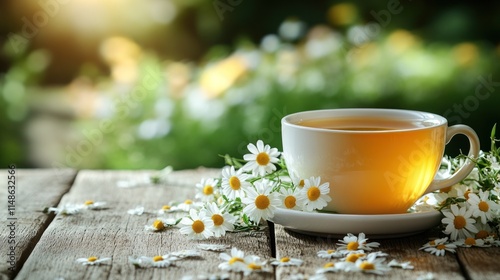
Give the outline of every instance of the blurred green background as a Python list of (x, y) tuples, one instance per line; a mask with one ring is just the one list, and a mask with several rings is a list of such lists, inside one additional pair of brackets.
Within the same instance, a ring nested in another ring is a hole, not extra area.
[[(422, 110), (444, 115), (451, 124), (462, 123), (472, 126), (479, 134), (483, 149), (488, 149), (490, 130), (500, 119), (500, 16), (500, 3), (492, 1), (474, 5), (470, 0), (439, 3), (432, 1), (322, 1), (178, 0), (56, 0), (26, 1), (4, 0), (0, 4), (0, 167), (15, 163), (19, 167), (55, 167), (133, 169), (159, 169), (169, 165), (179, 169), (201, 166), (220, 167), (224, 161), (217, 155), (226, 153), (236, 156), (245, 153), (247, 143), (260, 139), (281, 149), (280, 120), (284, 115), (302, 110), (353, 107), (378, 107)], [(468, 146), (460, 137), (447, 147), (447, 154), (454, 155)]]

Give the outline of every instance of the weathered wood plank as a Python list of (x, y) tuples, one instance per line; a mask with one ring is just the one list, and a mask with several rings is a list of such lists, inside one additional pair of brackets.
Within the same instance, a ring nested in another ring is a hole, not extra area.
[[(8, 190), (13, 190), (13, 188), (8, 189), (8, 170), (0, 170), (1, 185), (5, 186), (1, 188), (1, 198), (0, 203), (1, 207), (0, 218), (4, 224), (0, 230), (2, 244), (1, 249), (2, 260), (0, 263), (0, 276), (5, 279), (15, 276), (18, 272), (38, 241), (45, 229), (55, 216), (42, 213), (43, 208), (49, 206), (56, 206), (62, 198), (63, 194), (68, 191), (76, 175), (76, 171), (68, 169), (62, 170), (38, 170), (16, 169), (14, 174), (15, 178), (15, 194), (10, 194), (15, 196), (13, 203), (8, 203)], [(16, 248), (11, 250), (11, 246)], [(9, 209), (14, 212), (8, 212)]]
[[(416, 277), (425, 275), (430, 272), (434, 275), (434, 279), (466, 279), (463, 275), (456, 255), (447, 253), (444, 257), (438, 257), (418, 250), (422, 245), (428, 241), (426, 234), (419, 234), (419, 235), (401, 238), (375, 240), (369, 238), (369, 242), (374, 241), (381, 243), (379, 250), (388, 254), (386, 258), (387, 261), (394, 259), (400, 262), (405, 262), (410, 261), (415, 268), (412, 270), (406, 270), (395, 268), (384, 275), (383, 279), (415, 279)], [(278, 259), (284, 257), (293, 257), (302, 259), (304, 262), (302, 266), (298, 267), (281, 267), (277, 269), (277, 279), (288, 279), (291, 275), (300, 273), (307, 276), (314, 275), (317, 269), (322, 267), (328, 260), (317, 257), (317, 252), (321, 250), (335, 249), (340, 237), (317, 237), (305, 235), (286, 230), (283, 226), (275, 225), (276, 235), (276, 256)], [(366, 274), (350, 272), (339, 272), (326, 274), (328, 279), (380, 279), (380, 277), (373, 274)], [(479, 277), (474, 279), (484, 279)]]
[(500, 248), (459, 248), (457, 252), (459, 260), (464, 268), (464, 272), (472, 279), (491, 280), (496, 280), (500, 278), (500, 266), (497, 264), (500, 259)]
[[(182, 201), (193, 196), (195, 190), (194, 186), (203, 177), (216, 177), (219, 171), (201, 169), (190, 171), (179, 171), (171, 174), (168, 185), (143, 185), (132, 188), (117, 188), (116, 183), (121, 180), (131, 180), (150, 175), (150, 171), (80, 171), (73, 186), (68, 194), (64, 196), (61, 203), (80, 203), (87, 200), (106, 201), (108, 209), (97, 211), (88, 211), (70, 216), (58, 215), (45, 232), (31, 255), (18, 275), (17, 279), (32, 279), (34, 274), (39, 279), (53, 279), (59, 277), (66, 279), (179, 279), (186, 275), (215, 274), (223, 273), (217, 267), (220, 262), (218, 253), (203, 251), (201, 259), (183, 260), (168, 268), (158, 268), (138, 269), (128, 262), (129, 256), (153, 256), (186, 249), (195, 249), (197, 243), (214, 243), (235, 246), (250, 254), (256, 254), (264, 258), (270, 258), (269, 236), (267, 232), (237, 233), (228, 234), (224, 238), (201, 241), (193, 241), (182, 235), (176, 228), (158, 233), (145, 232), (144, 226), (151, 223), (157, 217), (157, 213), (134, 216), (127, 214), (127, 210), (142, 204), (147, 210), (157, 209), (173, 200)], [(78, 258), (93, 256), (112, 257), (111, 265), (93, 266), (83, 266), (74, 261)], [(274, 274), (251, 275), (248, 279), (274, 279)], [(231, 279), (238, 279), (241, 275), (232, 274)]]

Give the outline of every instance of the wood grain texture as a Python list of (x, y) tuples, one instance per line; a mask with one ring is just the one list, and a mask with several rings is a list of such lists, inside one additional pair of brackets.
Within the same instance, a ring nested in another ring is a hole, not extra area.
[[(380, 243), (379, 251), (389, 254), (386, 258), (387, 262), (394, 259), (400, 262), (405, 262), (409, 261), (416, 267), (412, 270), (406, 270), (395, 268), (388, 272), (383, 277), (372, 274), (368, 274), (349, 272), (341, 272), (325, 274), (328, 279), (415, 279), (430, 272), (434, 275), (434, 279), (451, 279), (455, 280), (464, 279), (456, 254), (447, 254), (443, 257), (439, 257), (417, 250), (428, 240), (424, 234), (419, 235), (401, 238), (375, 240), (369, 239), (369, 242), (375, 241)], [(316, 270), (322, 267), (328, 260), (317, 257), (317, 252), (321, 250), (335, 249), (340, 237), (320, 237), (310, 236), (289, 231), (279, 225), (275, 225), (276, 237), (276, 256), (278, 259), (284, 257), (293, 257), (302, 259), (305, 262), (299, 267), (281, 267), (277, 269), (277, 279), (288, 279), (292, 275), (297, 274), (301, 274), (307, 277), (315, 274)]]
[(459, 248), (457, 252), (458, 257), (460, 262), (464, 268), (464, 273), (470, 277), (470, 279), (493, 280), (500, 279), (500, 267), (499, 263), (500, 257), (500, 248), (479, 248)]
[[(127, 261), (130, 256), (153, 256), (186, 249), (195, 249), (198, 243), (228, 244), (251, 254), (257, 254), (263, 258), (270, 258), (269, 238), (267, 231), (244, 233), (231, 233), (222, 238), (199, 241), (190, 240), (176, 229), (172, 229), (156, 233), (146, 232), (143, 226), (151, 224), (158, 215), (155, 211), (174, 200), (181, 201), (193, 197), (195, 190), (194, 186), (203, 177), (219, 176), (219, 170), (198, 169), (172, 173), (167, 184), (159, 185), (142, 184), (133, 188), (117, 188), (117, 182), (121, 180), (133, 180), (150, 175), (151, 171), (80, 171), (72, 188), (60, 203), (81, 203), (87, 200), (107, 202), (105, 210), (94, 211), (88, 210), (77, 215), (67, 216), (58, 215), (47, 229), (16, 279), (53, 279), (60, 277), (67, 279), (179, 279), (187, 275), (194, 276), (201, 275), (222, 274), (221, 270), (217, 267), (220, 262), (219, 253), (202, 251), (202, 258), (179, 261), (173, 266), (166, 268), (150, 268), (144, 269), (136, 268)], [(85, 258), (94, 255), (101, 257), (112, 257), (111, 265), (91, 266), (83, 266), (74, 261), (78, 258)], [(155, 212), (138, 216), (126, 214), (128, 210), (139, 205), (144, 206), (146, 211)], [(248, 279), (274, 279), (273, 273), (251, 275)], [(230, 279), (240, 279), (241, 275), (232, 274)]]
[[(37, 170), (35, 169), (16, 169), (15, 176), (15, 211), (13, 216), (9, 215), (8, 210), (7, 184), (8, 170), (2, 169), (0, 172), (1, 183), (3, 186), (0, 191), (1, 195), (0, 203), (1, 207), (0, 218), (4, 224), (0, 230), (2, 244), (1, 249), (2, 260), (0, 263), (0, 275), (3, 279), (7, 279), (16, 275), (42, 235), (42, 234), (54, 217), (54, 215), (48, 215), (43, 213), (44, 207), (56, 206), (59, 202), (64, 194), (68, 191), (76, 175), (76, 171), (69, 169), (60, 170), (52, 169)], [(6, 262), (11, 258), (7, 256), (11, 245), (15, 245), (15, 251), (16, 267), (14, 271), (9, 270), (10, 264)], [(13, 233), (8, 225), (12, 222), (14, 222)], [(9, 235), (16, 237), (9, 240)], [(15, 243), (9, 243), (14, 239)], [(9, 218), (14, 218), (14, 220), (9, 220)]]

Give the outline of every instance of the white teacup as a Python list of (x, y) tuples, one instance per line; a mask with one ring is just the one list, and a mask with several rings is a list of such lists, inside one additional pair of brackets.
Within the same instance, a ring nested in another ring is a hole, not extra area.
[(331, 200), (324, 210), (347, 214), (384, 214), (405, 213), (423, 194), (456, 184), (465, 178), (474, 169), (474, 163), (468, 159), (455, 174), (447, 178), (435, 178), (443, 157), (445, 145), (455, 134), (464, 134), (469, 140), (470, 146), (468, 157), (474, 159), (478, 157), (479, 149), (479, 140), (473, 129), (464, 125), (456, 125), (448, 127), (446, 119), (436, 114), (416, 111), (389, 109), (332, 109), (301, 112), (285, 116), (282, 120), (282, 136), (284, 157), (289, 171), (302, 179), (320, 176), (322, 182), (329, 182)]

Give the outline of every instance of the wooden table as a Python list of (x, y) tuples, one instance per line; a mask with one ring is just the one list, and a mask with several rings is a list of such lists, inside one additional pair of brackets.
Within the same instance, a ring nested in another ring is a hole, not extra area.
[[(326, 261), (315, 254), (336, 244), (338, 239), (309, 236), (290, 232), (279, 225), (273, 225), (262, 231), (230, 233), (221, 238), (198, 241), (190, 240), (175, 229), (157, 233), (145, 232), (144, 226), (151, 223), (158, 214), (129, 215), (126, 211), (141, 204), (148, 210), (158, 209), (169, 201), (193, 198), (195, 184), (203, 177), (217, 177), (220, 170), (206, 169), (176, 171), (169, 175), (167, 183), (158, 185), (140, 184), (131, 188), (117, 188), (117, 182), (124, 180), (139, 180), (151, 175), (153, 171), (45, 170), (22, 170), (16, 170), (15, 207), (14, 212), (9, 215), (7, 187), (2, 187), (1, 236), (1, 250), (0, 275), (3, 279), (180, 279), (184, 276), (221, 275), (219, 253), (202, 250), (202, 258), (184, 260), (166, 268), (136, 268), (127, 260), (131, 256), (152, 256), (185, 249), (195, 249), (198, 243), (225, 244), (266, 259), (287, 256), (303, 259), (304, 263), (298, 267), (273, 267), (270, 272), (245, 276), (234, 273), (229, 274), (232, 279), (287, 279), (301, 274), (307, 277), (314, 274)], [(381, 243), (380, 249), (390, 255), (388, 260), (409, 261), (415, 266), (413, 270), (394, 269), (383, 276), (347, 272), (326, 274), (327, 279), (414, 279), (432, 273), (435, 279), (500, 279), (500, 248), (459, 248), (456, 254), (447, 253), (444, 257), (439, 257), (417, 250), (434, 234), (430, 232), (404, 238), (373, 240)], [(64, 216), (43, 213), (44, 207), (62, 205), (68, 203), (81, 203), (87, 200), (106, 201), (106, 209)], [(112, 257), (110, 265), (84, 266), (74, 261), (78, 258), (93, 256)], [(7, 170), (0, 170), (3, 184), (7, 183)], [(8, 244), (10, 240), (15, 240), (15, 250), (10, 250)], [(8, 260), (15, 258), (15, 268)]]

